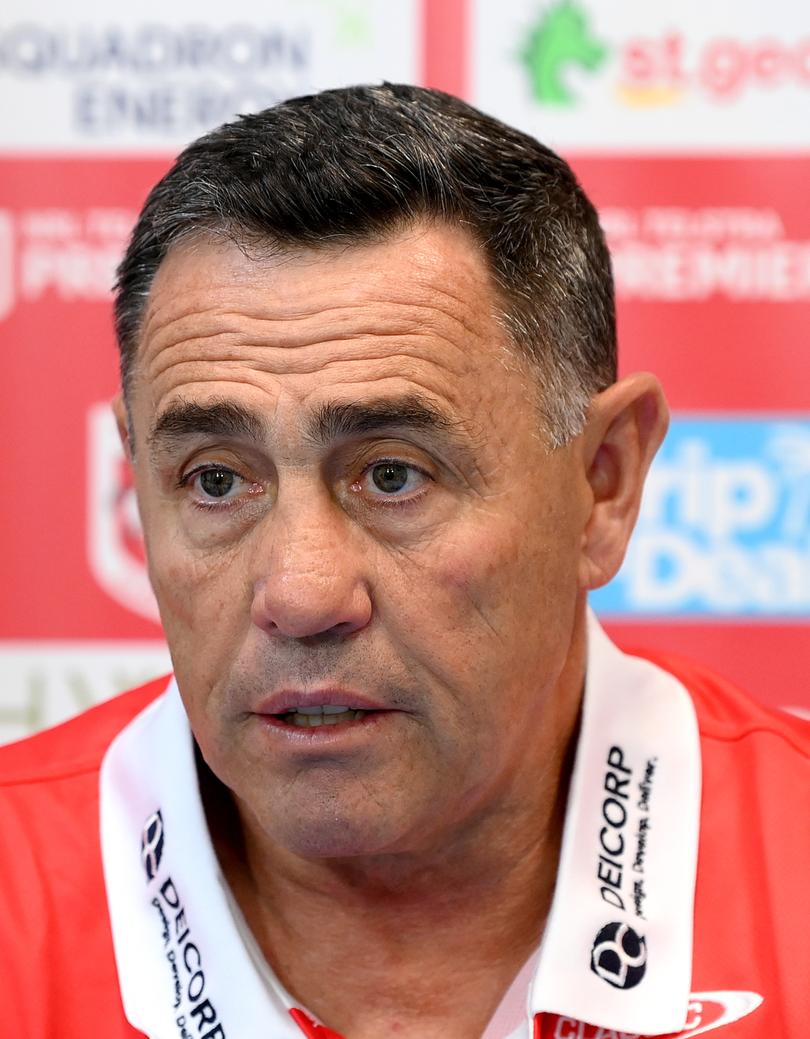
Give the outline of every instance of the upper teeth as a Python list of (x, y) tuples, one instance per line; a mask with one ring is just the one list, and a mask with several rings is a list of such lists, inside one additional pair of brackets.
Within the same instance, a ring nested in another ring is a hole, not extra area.
[(359, 718), (365, 712), (340, 705), (321, 705), (313, 707), (301, 707), (291, 710), (283, 715), (284, 721), (302, 727), (313, 727), (325, 724), (330, 725)]
[(298, 713), (307, 715), (330, 714), (340, 714), (350, 709), (341, 705), (320, 705), (312, 707), (302, 707), (295, 709)]

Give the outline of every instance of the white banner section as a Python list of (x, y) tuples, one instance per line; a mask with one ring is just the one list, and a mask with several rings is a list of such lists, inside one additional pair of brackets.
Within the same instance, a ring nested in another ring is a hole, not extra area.
[(7, 150), (65, 152), (88, 151), (171, 152), (237, 114), (260, 110), (284, 98), (357, 82), (415, 81), (419, 74), (421, 25), (418, 0), (297, 0), (293, 3), (238, 0), (216, 5), (189, 0), (144, 0), (132, 5), (101, 5), (95, 0), (77, 0), (58, 9), (51, 0), (10, 0), (0, 17), (0, 94), (11, 101), (0, 108), (0, 148)]
[(0, 670), (4, 676), (2, 698), (0, 705), (0, 745), (56, 724), (118, 693), (170, 672), (171, 664), (166, 645), (159, 641), (93, 641), (60, 642), (26, 641), (0, 643)]

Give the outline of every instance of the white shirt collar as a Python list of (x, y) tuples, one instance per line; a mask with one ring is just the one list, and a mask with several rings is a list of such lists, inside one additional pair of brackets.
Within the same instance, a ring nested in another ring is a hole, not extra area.
[[(552, 1012), (613, 1030), (650, 1036), (678, 1032), (685, 1024), (689, 999), (692, 961), (693, 913), (701, 791), (699, 734), (692, 700), (680, 681), (648, 661), (620, 653), (592, 616), (588, 628), (588, 663), (582, 722), (566, 815), (557, 882), (530, 997), (531, 1013)], [(639, 949), (633, 931), (645, 943)]]
[[(551, 1012), (623, 1032), (650, 1036), (678, 1032), (686, 1020), (691, 975), (693, 902), (699, 825), (700, 757), (697, 723), (689, 694), (676, 679), (651, 663), (621, 654), (591, 615), (588, 631), (588, 664), (582, 722), (566, 815), (558, 878), (528, 1002), (527, 1037), (535, 1013)], [(129, 1022), (152, 1039), (176, 1039), (184, 1034), (245, 1039), (302, 1039), (288, 1012), (293, 1003), (273, 974), (256, 961), (256, 951), (237, 923), (207, 829), (197, 781), (192, 737), (176, 685), (172, 681), (166, 692), (125, 727), (107, 750), (100, 776), (101, 844), (112, 932), (124, 1008)]]

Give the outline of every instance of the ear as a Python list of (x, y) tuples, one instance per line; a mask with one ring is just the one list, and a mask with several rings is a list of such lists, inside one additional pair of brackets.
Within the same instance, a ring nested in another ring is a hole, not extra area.
[(128, 461), (132, 464), (133, 446), (131, 441), (129, 421), (127, 410), (122, 394), (118, 393), (111, 403), (112, 410), (115, 417), (119, 435), (124, 452)]
[(653, 458), (665, 435), (668, 424), (668, 410), (660, 383), (650, 373), (635, 373), (614, 384), (593, 399), (582, 439), (584, 464), (591, 493), (591, 511), (583, 535), (580, 580), (584, 589), (595, 589), (607, 583), (619, 569), (638, 514), (644, 481)]

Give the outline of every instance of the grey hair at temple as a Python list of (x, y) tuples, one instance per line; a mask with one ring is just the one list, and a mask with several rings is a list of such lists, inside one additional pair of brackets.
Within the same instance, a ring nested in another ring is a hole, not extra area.
[(198, 233), (223, 234), (244, 247), (265, 246), (273, 250), (328, 247), (380, 239), (421, 221), (442, 221), (463, 226), (478, 243), (489, 266), (499, 302), (499, 318), (517, 351), (537, 366), (544, 431), (553, 447), (564, 443), (581, 430), (590, 399), (616, 379), (616, 343), (613, 284), (609, 256), (594, 209), (565, 162), (541, 143), (447, 94), (418, 87), (385, 83), (379, 86), (356, 86), (293, 99), (256, 114), (243, 116), (206, 135), (186, 148), (148, 197), (117, 273), (115, 313), (124, 393), (130, 392), (141, 325), (154, 275), (172, 245)]

